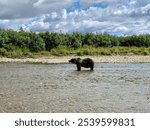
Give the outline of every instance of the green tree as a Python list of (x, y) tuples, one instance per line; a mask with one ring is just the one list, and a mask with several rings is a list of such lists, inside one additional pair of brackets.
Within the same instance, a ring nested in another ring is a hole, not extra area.
[(4, 30), (0, 30), (0, 48), (6, 48), (7, 45), (9, 41), (9, 38), (6, 31)]
[(101, 46), (106, 47), (112, 47), (111, 40), (110, 41), (110, 36), (107, 34), (103, 34), (102, 37), (102, 41)]
[(34, 33), (30, 33), (30, 43), (29, 47), (30, 51), (34, 52), (43, 51), (45, 50), (45, 42), (43, 40), (38, 34)]
[(82, 46), (82, 35), (79, 33), (72, 33), (74, 34), (70, 34), (69, 37), (69, 47), (74, 48), (74, 49), (78, 48)]

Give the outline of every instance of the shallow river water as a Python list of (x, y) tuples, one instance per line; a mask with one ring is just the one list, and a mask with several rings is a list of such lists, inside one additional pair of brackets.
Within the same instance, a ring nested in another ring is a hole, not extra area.
[(72, 64), (34, 64), (0, 63), (0, 112), (58, 112), (56, 113), (63, 112), (150, 112), (150, 63), (96, 63), (94, 71), (90, 71), (89, 69), (83, 69), (80, 72), (76, 71), (76, 66)]

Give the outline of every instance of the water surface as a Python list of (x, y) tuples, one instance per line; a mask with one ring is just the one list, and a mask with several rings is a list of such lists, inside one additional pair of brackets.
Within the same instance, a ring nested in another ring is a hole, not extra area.
[(83, 69), (80, 72), (76, 71), (76, 66), (72, 64), (26, 64), (8, 63), (0, 64), (0, 112), (58, 112), (56, 113), (63, 112), (150, 112), (150, 63), (126, 63), (95, 63), (95, 70), (91, 71), (87, 69)]

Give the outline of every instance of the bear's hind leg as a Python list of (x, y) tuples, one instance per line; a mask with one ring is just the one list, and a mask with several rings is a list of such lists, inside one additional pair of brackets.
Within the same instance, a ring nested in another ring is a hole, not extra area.
[(77, 63), (77, 71), (81, 71), (81, 65), (78, 65)]
[(94, 69), (94, 67), (92, 65), (91, 68), (92, 72)]

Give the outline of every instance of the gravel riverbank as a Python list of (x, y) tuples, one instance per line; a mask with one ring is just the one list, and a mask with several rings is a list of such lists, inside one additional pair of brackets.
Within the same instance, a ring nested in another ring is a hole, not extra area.
[[(150, 61), (150, 56), (82, 56), (79, 58), (84, 58), (88, 57), (93, 59), (95, 61), (93, 62), (109, 63), (149, 63)], [(51, 64), (56, 63), (68, 63), (68, 61), (69, 59), (78, 57), (80, 56), (64, 56), (62, 57), (48, 57), (32, 58), (17, 59), (9, 58), (0, 58), (0, 63), (14, 62), (21, 63), (53, 63)]]

